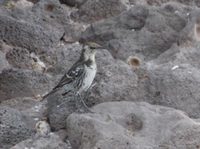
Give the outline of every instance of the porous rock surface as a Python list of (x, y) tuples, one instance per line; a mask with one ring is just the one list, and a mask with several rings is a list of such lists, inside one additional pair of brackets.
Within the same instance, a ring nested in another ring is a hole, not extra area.
[(10, 108), (5, 106), (1, 106), (0, 109), (0, 148), (8, 148), (16, 144), (25, 139), (29, 138), (30, 135), (33, 134), (33, 130), (30, 126), (29, 124), (31, 124), (31, 120), (30, 118), (25, 116), (24, 114), (19, 111), (15, 109)]
[(110, 102), (104, 103), (98, 105), (93, 108), (94, 113), (82, 114), (73, 114), (68, 117), (66, 124), (67, 129), (69, 133), (69, 139), (72, 144), (72, 147), (82, 149), (96, 149), (94, 148), (111, 149), (121, 148), (128, 149), (164, 149), (168, 148), (173, 149), (178, 149), (199, 148), (200, 142), (200, 138), (198, 137), (200, 134), (200, 124), (187, 116), (181, 111), (170, 108), (160, 106), (152, 105), (142, 102), (138, 103), (128, 102)]
[(11, 149), (15, 149), (30, 148), (42, 149), (46, 148), (51, 149), (72, 149), (70, 144), (68, 144), (62, 141), (60, 137), (58, 135), (51, 133), (53, 134), (51, 134), (47, 137), (42, 137), (34, 138), (34, 137), (21, 142), (18, 144), (12, 147)]
[[(199, 58), (200, 40), (200, 4), (198, 0), (96, 0), (0, 0), (0, 113), (0, 127), (1, 131), (0, 138), (0, 148), (6, 149), (12, 146), (25, 148), (27, 144), (36, 148), (59, 148), (59, 141), (65, 149), (67, 143), (55, 136), (61, 129), (67, 129), (67, 135), (72, 146), (86, 149), (95, 148), (113, 148), (117, 149), (125, 148), (180, 149), (199, 149), (199, 125), (200, 111), (199, 88), (200, 62)], [(84, 100), (94, 113), (86, 114), (77, 107), (75, 97), (71, 96), (62, 97), (58, 92), (42, 101), (42, 96), (49, 92), (57, 83), (63, 75), (79, 57), (82, 49), (81, 42), (94, 41), (105, 48), (97, 51), (96, 59), (98, 68), (97, 74), (88, 96)], [(34, 140), (32, 138), (36, 123), (41, 120), (48, 121), (55, 134), (49, 138), (41, 137)], [(115, 101), (130, 101), (128, 102), (113, 102)]]

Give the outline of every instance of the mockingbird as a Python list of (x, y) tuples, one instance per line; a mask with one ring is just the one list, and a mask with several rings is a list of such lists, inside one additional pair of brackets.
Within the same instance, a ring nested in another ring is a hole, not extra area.
[(81, 55), (78, 61), (75, 63), (73, 65), (69, 70), (61, 79), (59, 83), (47, 94), (43, 97), (43, 99), (55, 92), (59, 90), (64, 90), (62, 94), (64, 96), (70, 92), (72, 92), (76, 95), (75, 96), (79, 98), (83, 104), (85, 108), (89, 110), (89, 109), (81, 97), (81, 93), (83, 92), (87, 92), (91, 85), (95, 77), (97, 69), (96, 63), (95, 59), (96, 49), (101, 48), (101, 46), (93, 42), (89, 42), (83, 45), (83, 46)]

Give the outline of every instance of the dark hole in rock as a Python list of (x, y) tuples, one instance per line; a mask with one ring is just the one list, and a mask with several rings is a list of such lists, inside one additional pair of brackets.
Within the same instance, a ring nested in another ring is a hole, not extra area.
[(26, 0), (33, 3), (34, 4), (35, 4), (40, 1), (38, 0)]
[(54, 10), (55, 6), (52, 4), (48, 4), (45, 6), (45, 10), (51, 12)]

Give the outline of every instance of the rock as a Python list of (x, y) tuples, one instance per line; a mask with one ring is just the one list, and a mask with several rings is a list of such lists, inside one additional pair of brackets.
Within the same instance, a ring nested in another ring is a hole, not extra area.
[[(97, 63), (97, 75), (93, 84), (94, 86), (92, 87), (88, 98), (83, 99), (89, 107), (102, 102), (114, 100), (127, 100), (131, 99), (133, 100), (138, 98), (137, 84), (138, 78), (132, 69), (129, 65), (121, 61), (113, 59), (110, 53), (106, 50), (97, 51), (97, 57), (96, 55)], [(47, 97), (48, 105), (47, 103), (48, 111), (48, 115), (50, 122), (51, 127), (56, 130), (63, 128), (65, 128), (65, 121), (68, 116), (72, 113), (76, 111), (82, 107), (77, 107), (76, 102), (79, 102), (74, 96), (73, 94), (69, 94), (65, 97), (62, 97), (61, 92), (63, 91), (60, 91), (51, 96)], [(73, 56), (73, 53), (78, 51), (74, 51), (71, 53)]]
[(36, 134), (37, 136), (46, 137), (50, 135), (51, 130), (49, 124), (45, 121), (38, 121), (35, 126), (36, 130)]
[(66, 126), (68, 131), (68, 136), (73, 148), (87, 149), (90, 148), (117, 149), (115, 148), (139, 149), (152, 148), (157, 149), (166, 148), (179, 149), (198, 148), (200, 140), (198, 136), (200, 135), (200, 127), (199, 123), (191, 119), (185, 115), (182, 111), (174, 110), (175, 109), (159, 106), (155, 106), (145, 103), (119, 102), (108, 102), (92, 107), (95, 113), (81, 114), (73, 114), (68, 117)]
[(30, 9), (33, 5), (33, 3), (26, 0), (19, 0), (17, 1), (16, 2), (15, 7), (17, 7), (21, 9)]
[[(199, 88), (200, 63), (199, 59), (200, 37), (199, 1), (173, 0), (101, 0), (97, 1), (91, 0), (5, 0), (0, 0), (0, 105), (0, 129), (4, 129), (0, 135), (0, 148), (9, 148), (19, 142), (15, 147), (20, 148), (68, 148), (66, 137), (68, 136), (74, 148), (106, 148), (110, 149), (117, 148), (143, 149), (145, 148), (162, 149), (166, 148), (175, 149), (199, 148), (199, 119), (200, 115)], [(97, 74), (89, 93), (83, 100), (94, 113), (87, 114), (79, 100), (72, 93), (62, 97), (60, 91), (39, 102), (43, 96), (53, 88), (64, 74), (80, 56), (82, 46), (78, 41), (94, 41), (106, 48), (99, 50), (96, 57), (98, 69)], [(54, 133), (50, 133), (49, 125), (37, 125), (40, 131), (42, 127), (41, 135), (36, 135), (26, 140), (32, 133), (35, 124), (43, 121), (48, 121)], [(5, 118), (1, 119), (1, 107), (5, 107), (10, 116), (3, 114)], [(123, 101), (119, 103), (106, 103), (93, 107), (101, 102)], [(174, 109), (182, 110), (187, 113), (189, 117), (198, 119), (190, 119), (182, 112)], [(146, 103), (131, 103), (130, 101), (136, 102), (141, 101), (156, 105), (150, 105)], [(165, 108), (157, 105), (167, 106), (173, 108)], [(67, 134), (65, 131), (67, 118)], [(5, 135), (1, 136), (6, 128)], [(12, 127), (7, 128), (4, 124)]]
[[(59, 1), (49, 0), (41, 0), (30, 7), (19, 7), (19, 2), (24, 3), (24, 0), (20, 0), (14, 4), (14, 8), (10, 11), (2, 7), (0, 10), (1, 14), (1, 18), (3, 27), (1, 28), (2, 36), (0, 36), (3, 39), (9, 44), (14, 44), (15, 46), (22, 47), (28, 49), (31, 53), (33, 50), (37, 54), (45, 52), (53, 47), (56, 47), (59, 43), (60, 39), (65, 35), (67, 39), (76, 40), (84, 28), (81, 24), (77, 24), (70, 20), (70, 16), (71, 9), (60, 4)], [(7, 28), (10, 28), (8, 34), (13, 34), (13, 36), (19, 36), (17, 39), (21, 41), (15, 41), (18, 40), (10, 37), (6, 37), (8, 36), (3, 34)], [(17, 33), (11, 33), (14, 31), (12, 28), (19, 30), (18, 35), (14, 35)], [(29, 4), (31, 2), (26, 2)], [(7, 22), (10, 27), (8, 27)], [(5, 28), (4, 26), (3, 24), (5, 24)]]
[[(53, 61), (53, 63), (51, 62), (51, 66), (47, 69), (47, 73), (48, 73), (54, 76), (57, 75), (62, 75), (60, 76), (59, 76), (59, 80), (66, 71), (68, 71), (75, 61), (77, 61), (81, 53), (81, 51), (82, 45), (80, 43), (76, 42), (77, 43), (68, 44), (59, 46), (56, 50), (49, 54), (50, 60), (51, 61)], [(41, 57), (43, 60), (50, 64), (46, 58), (49, 56), (45, 55), (44, 54), (44, 58)]]
[(70, 144), (71, 143), (67, 142), (66, 143), (61, 140), (58, 135), (57, 135), (53, 133), (51, 133), (49, 137), (41, 137), (28, 139), (19, 143), (11, 148), (12, 149), (16, 149), (29, 148), (42, 149), (46, 148), (51, 149), (72, 149)]
[(27, 49), (19, 48), (13, 48), (13, 49), (6, 53), (6, 58), (11, 65), (17, 68), (22, 68), (26, 69), (27, 68), (31, 69), (32, 67), (32, 63), (35, 61), (31, 61), (30, 53)]
[(68, 95), (64, 97), (61, 95), (61, 91), (47, 97), (47, 116), (49, 120), (50, 125), (51, 127), (54, 131), (57, 130), (65, 128), (65, 121), (68, 116), (72, 113), (76, 111), (77, 111), (76, 102), (77, 99), (74, 98), (75, 95), (71, 94), (68, 94)]
[(0, 74), (2, 71), (3, 70), (10, 67), (8, 62), (5, 57), (5, 54), (4, 53), (0, 51)]
[(49, 89), (50, 89), (51, 84), (51, 80), (50, 77), (44, 74), (37, 72), (29, 70), (17, 69), (12, 69), (8, 70), (4, 70), (0, 75), (0, 91), (1, 101), (7, 99), (18, 97), (25, 97), (36, 96), (39, 94), (43, 94)]
[(40, 58), (33, 52), (27, 51), (29, 50), (22, 48), (16, 47), (10, 50), (6, 53), (6, 58), (10, 65), (11, 65), (15, 68), (28, 69), (34, 70), (40, 72), (44, 72), (47, 68), (44, 62), (40, 60)]
[(200, 25), (200, 9), (196, 9), (192, 11), (189, 14), (188, 23), (184, 29), (182, 31), (179, 36), (178, 42), (177, 43), (178, 45), (183, 47), (186, 46), (191, 46), (193, 45), (192, 42), (199, 42), (200, 40), (200, 33), (199, 29)]
[(116, 100), (114, 101), (123, 100), (135, 99), (138, 97), (137, 92), (137, 84), (138, 78), (131, 67), (127, 64), (119, 60), (115, 60), (107, 50), (102, 50), (97, 52), (96, 60), (97, 62), (97, 74), (94, 82), (94, 86), (92, 87), (91, 92), (90, 98), (88, 98), (88, 105), (92, 105), (103, 102), (107, 101)]
[(32, 2), (34, 4), (40, 1), (41, 0), (26, 0)]
[(186, 18), (168, 10), (161, 8), (149, 8), (146, 6), (134, 6), (127, 11), (122, 13), (116, 17), (108, 19), (104, 21), (97, 22), (93, 24), (89, 27), (86, 30), (82, 35), (81, 40), (93, 40), (102, 44), (107, 47), (114, 57), (119, 59), (126, 60), (130, 56), (137, 56), (142, 59), (149, 60), (153, 59), (168, 49), (172, 46), (172, 44), (176, 42), (180, 32), (186, 25)]
[[(53, 29), (57, 31), (54, 33), (60, 33), (60, 39), (64, 33), (65, 31), (67, 35), (69, 31), (70, 33), (70, 20), (69, 16), (70, 10), (59, 3), (59, 1), (49, 0), (41, 0), (33, 6), (32, 10), (29, 11), (30, 15), (31, 13), (32, 18), (23, 18), (26, 19), (28, 21), (29, 19), (32, 23), (36, 24), (35, 23), (39, 24), (44, 27), (50, 30), (52, 30)], [(40, 19), (37, 18), (39, 17)]]
[(175, 2), (186, 5), (196, 6), (200, 6), (200, 4), (198, 0), (189, 1), (187, 0), (161, 0), (163, 1), (157, 0), (130, 0), (130, 3), (133, 5), (139, 5), (137, 4), (142, 5), (146, 5), (155, 6), (159, 6), (166, 3), (171, 2)]
[(63, 4), (67, 4), (66, 5), (74, 7), (78, 7), (78, 8), (88, 0), (61, 0), (59, 1)]
[[(31, 22), (31, 24), (37, 24), (49, 30), (49, 32), (52, 32), (53, 31), (54, 33), (59, 35), (59, 39), (61, 39), (63, 36), (64, 35), (68, 38), (72, 40), (76, 40), (84, 29), (83, 25), (75, 23), (70, 19), (71, 8), (65, 6), (60, 4), (59, 1), (49, 0), (41, 0), (33, 6), (32, 9), (28, 10), (26, 13), (22, 13), (21, 17), (18, 13), (16, 14), (18, 15), (12, 14), (17, 18), (22, 18), (28, 22)], [(17, 12), (20, 11), (22, 11), (24, 10), (18, 9)], [(55, 42), (55, 45), (59, 44), (57, 43), (59, 42)], [(29, 17), (26, 16), (28, 15)]]
[(63, 33), (59, 33), (55, 31), (54, 33), (49, 31), (48, 29), (35, 24), (32, 24), (21, 20), (17, 20), (5, 14), (1, 14), (0, 17), (0, 22), (1, 26), (0, 33), (0, 38), (5, 41), (7, 41), (5, 42), (14, 46), (22, 47), (28, 49), (32, 51), (39, 49), (45, 50), (45, 49), (53, 46), (57, 44), (61, 37)]
[(82, 4), (78, 10), (78, 11), (72, 13), (72, 17), (76, 20), (78, 21), (82, 21), (87, 23), (89, 22), (93, 22), (107, 18), (114, 16), (118, 14), (119, 14), (125, 10), (126, 10), (126, 6), (127, 7), (124, 1), (122, 0), (104, 0), (98, 1), (88, 0)]
[(6, 51), (11, 48), (7, 46), (4, 42), (0, 40), (0, 72), (1, 74), (2, 70), (6, 69), (7, 67), (7, 69), (11, 67), (8, 62), (6, 58)]
[(200, 106), (200, 102), (198, 101), (199, 93), (199, 86), (198, 84), (199, 80), (198, 76), (200, 72), (199, 71), (199, 66), (200, 62), (198, 58), (200, 54), (198, 49), (200, 47), (198, 39), (198, 18), (197, 20), (199, 14), (197, 10), (195, 10), (191, 13), (190, 20), (187, 25), (183, 30), (180, 35), (178, 45), (173, 43), (173, 46), (169, 49), (160, 55), (158, 58), (151, 61), (146, 64), (145, 72), (144, 72), (148, 79), (141, 83), (145, 87), (140, 90), (144, 90), (143, 94), (146, 99), (145, 101), (152, 103), (171, 107), (185, 111), (190, 117), (196, 118), (200, 118), (199, 112)]
[(30, 124), (32, 120), (31, 120), (27, 117), (17, 110), (3, 106), (1, 106), (0, 109), (0, 148), (5, 148), (3, 149), (9, 148), (14, 145), (25, 139), (29, 138), (33, 133), (33, 129), (28, 125)]
[(7, 100), (1, 102), (1, 105), (4, 106), (15, 109), (19, 111), (24, 115), (28, 117), (33, 120), (29, 125), (31, 128), (35, 128), (35, 125), (38, 121), (46, 118), (47, 112), (46, 102), (45, 101), (41, 102), (39, 100), (29, 97), (20, 97), (16, 98)]
[(199, 66), (199, 61), (198, 57), (199, 53), (198, 49), (200, 45), (198, 44), (193, 44), (193, 47), (182, 47), (174, 46), (170, 49), (161, 55), (156, 59), (152, 61), (147, 63), (146, 74), (149, 78), (145, 80), (145, 85), (144, 90), (147, 94), (146, 93), (146, 98), (148, 102), (176, 108), (184, 111), (188, 113), (190, 117), (198, 118), (200, 117), (199, 113), (200, 107), (200, 103), (198, 99), (199, 95), (199, 79), (198, 75), (200, 75)]

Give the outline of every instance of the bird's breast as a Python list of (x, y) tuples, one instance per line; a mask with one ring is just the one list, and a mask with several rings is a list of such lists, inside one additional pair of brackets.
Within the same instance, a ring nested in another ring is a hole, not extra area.
[(96, 65), (94, 65), (89, 67), (86, 66), (85, 69), (85, 77), (83, 81), (83, 85), (82, 90), (86, 91), (91, 85), (95, 77), (97, 69), (96, 71)]

